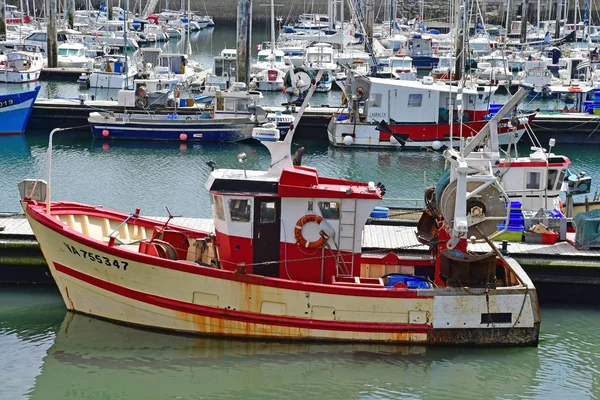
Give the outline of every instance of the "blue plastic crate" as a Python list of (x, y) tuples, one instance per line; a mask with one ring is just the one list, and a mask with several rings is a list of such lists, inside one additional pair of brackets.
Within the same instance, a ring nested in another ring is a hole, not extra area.
[(387, 288), (391, 288), (399, 283), (403, 283), (410, 289), (424, 289), (431, 288), (431, 284), (426, 279), (426, 278), (401, 274), (389, 274), (384, 277), (387, 281), (385, 287)]

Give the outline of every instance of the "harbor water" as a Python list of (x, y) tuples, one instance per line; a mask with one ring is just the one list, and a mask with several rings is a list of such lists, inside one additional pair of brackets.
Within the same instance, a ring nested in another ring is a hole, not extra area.
[(177, 399), (390, 399), (595, 399), (600, 397), (600, 345), (597, 338), (600, 327), (600, 311), (595, 307), (548, 305), (542, 307), (542, 328), (539, 348), (473, 348), (293, 343), (242, 341), (180, 336), (136, 329), (67, 312), (57, 291), (49, 289), (4, 289), (0, 290), (0, 377), (0, 398), (4, 400), (21, 399), (61, 400), (66, 399), (133, 399), (154, 400)]
[[(67, 312), (56, 288), (0, 288), (0, 400), (25, 399), (295, 399), (600, 399), (600, 311), (597, 307), (568, 304), (542, 304), (541, 344), (536, 348), (477, 348), (289, 343), (229, 340), (175, 335), (137, 329)], [(93, 141), (88, 127), (84, 129), (58, 133), (55, 138), (52, 177), (52, 198), (102, 205), (130, 212), (139, 207), (144, 215), (166, 216), (165, 205), (175, 215), (210, 218), (210, 201), (203, 184), (210, 170), (206, 163), (212, 159), (219, 167), (240, 168), (236, 154), (247, 153), (247, 169), (265, 169), (270, 161), (268, 153), (259, 143), (225, 144), (197, 144)], [(385, 183), (388, 197), (408, 199), (405, 205), (422, 198), (424, 186), (434, 185), (445, 169), (441, 153), (392, 150), (376, 151), (331, 148), (324, 142), (296, 141), (294, 148), (304, 146), (307, 151), (302, 164), (317, 168), (323, 176)], [(25, 178), (46, 178), (47, 131), (28, 131), (25, 136), (0, 137), (0, 212), (20, 212), (16, 183)], [(575, 172), (584, 171), (593, 177), (593, 191), (600, 180), (600, 164), (597, 157), (600, 147), (564, 145), (558, 136), (554, 152), (569, 156)], [(212, 33), (202, 32), (194, 38), (193, 50), (208, 67), (211, 55), (234, 43), (235, 29), (222, 27)], [(43, 82), (42, 97), (76, 97), (79, 92), (75, 83)], [(317, 104), (338, 105), (340, 91), (314, 99)], [(266, 95), (265, 105), (282, 100), (281, 93)], [(255, 30), (254, 41), (267, 36), (266, 32)], [(14, 86), (4, 85), (0, 90), (16, 90)]]

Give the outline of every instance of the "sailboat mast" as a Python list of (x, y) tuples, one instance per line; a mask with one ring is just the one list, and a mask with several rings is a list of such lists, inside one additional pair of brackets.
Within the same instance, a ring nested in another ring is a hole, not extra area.
[(274, 5), (274, 0), (271, 0), (270, 4), (271, 6), (271, 22), (270, 20), (271, 26), (271, 52), (274, 56), (275, 50), (275, 26)]
[(123, 36), (124, 40), (124, 44), (125, 66), (124, 64), (125, 70), (125, 89), (129, 89), (129, 68), (128, 64), (127, 45), (127, 22), (128, 16), (129, 0), (125, 0), (123, 6), (124, 4), (124, 30), (123, 28), (124, 34)]
[(186, 35), (186, 46), (185, 51), (189, 58), (191, 55), (191, 49), (190, 32), (191, 12), (191, 1), (189, 0), (187, 2), (187, 17), (188, 23)]
[(541, 32), (540, 29), (540, 5), (541, 0), (538, 0), (538, 7), (536, 11), (537, 13), (538, 26), (537, 30), (538, 36), (539, 37)]

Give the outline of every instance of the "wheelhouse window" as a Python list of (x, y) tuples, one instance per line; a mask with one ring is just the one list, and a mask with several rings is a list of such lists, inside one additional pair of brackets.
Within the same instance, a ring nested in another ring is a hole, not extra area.
[(555, 186), (556, 182), (556, 179), (558, 175), (558, 170), (549, 170), (548, 173), (547, 186), (547, 190), (553, 190)]
[(276, 222), (276, 204), (273, 200), (273, 202), (261, 202), (260, 217), (260, 223), (271, 223)]
[(325, 219), (339, 219), (340, 215), (340, 208), (339, 203), (335, 202), (318, 202), (318, 206), (322, 216)]
[(540, 189), (540, 183), (541, 173), (539, 172), (528, 172), (527, 174), (526, 185), (526, 189)]
[(225, 220), (224, 206), (222, 197), (220, 196), (212, 195), (211, 198), (211, 202), (213, 209), (213, 214), (216, 219), (223, 221)]
[(422, 99), (423, 95), (421, 94), (409, 94), (408, 101), (408, 107), (421, 107), (422, 103)]
[(370, 99), (370, 103), (372, 107), (381, 107), (382, 103), (382, 94), (380, 93), (375, 93), (374, 95), (373, 93)]
[(246, 199), (229, 199), (229, 206), (231, 221), (236, 222), (250, 222), (250, 200)]

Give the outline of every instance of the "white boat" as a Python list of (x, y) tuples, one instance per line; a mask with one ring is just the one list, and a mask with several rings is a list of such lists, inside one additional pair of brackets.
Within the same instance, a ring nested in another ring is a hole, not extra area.
[(106, 55), (101, 58), (101, 64), (99, 69), (95, 70), (90, 74), (89, 81), (91, 88), (120, 89), (125, 89), (132, 85), (135, 76), (137, 72), (137, 68), (136, 63), (131, 60), (127, 61), (127, 56), (123, 55)]
[(213, 57), (213, 67), (208, 73), (206, 79), (206, 86), (216, 86), (223, 90), (227, 89), (236, 79), (236, 75), (235, 71), (236, 69), (237, 49), (222, 49), (219, 56)]
[(334, 51), (332, 46), (327, 43), (316, 43), (306, 48), (306, 53), (305, 66), (311, 70), (326, 70), (318, 83), (316, 91), (321, 92), (327, 92), (331, 90), (333, 83), (333, 71), (337, 70), (337, 65), (334, 60)]
[(501, 85), (511, 82), (514, 78), (506, 59), (500, 56), (483, 56), (477, 64), (477, 68), (473, 72), (474, 75), (478, 82), (482, 84)]
[(94, 58), (88, 56), (87, 47), (82, 43), (64, 43), (58, 46), (58, 67), (67, 68), (80, 68), (93, 69)]
[(394, 79), (414, 81), (418, 80), (417, 79), (417, 69), (413, 65), (411, 57), (400, 54), (396, 54), (395, 56), (389, 58), (389, 66), (391, 74)]
[(271, 41), (266, 45), (259, 45), (259, 50), (256, 63), (251, 67), (254, 74), (249, 87), (262, 91), (281, 91), (284, 86), (284, 81), (286, 73), (293, 68), (291, 61), (285, 59), (285, 53), (278, 49), (275, 32), (274, 2), (271, 0), (270, 5), (270, 31)]
[[(328, 125), (328, 140), (333, 146), (355, 148), (386, 148), (439, 149), (443, 147), (459, 147), (461, 142), (455, 138), (461, 135), (468, 137), (475, 135), (487, 124), (490, 116), (490, 99), (498, 87), (473, 85), (462, 88), (463, 110), (462, 125), (457, 111), (451, 112), (449, 106), (454, 103), (459, 90), (457, 86), (446, 84), (427, 76), (420, 81), (396, 80), (350, 75), (346, 82), (345, 96), (349, 101), (349, 112), (333, 116)], [(501, 122), (498, 128), (498, 139), (502, 145), (518, 142), (526, 128), (525, 124), (533, 120), (535, 113), (529, 113), (513, 120), (506, 119)]]
[(433, 68), (430, 74), (434, 79), (448, 81), (455, 78), (456, 56), (444, 55), (439, 57), (439, 61), (437, 67)]
[(8, 53), (5, 68), (0, 69), (0, 82), (5, 83), (18, 83), (33, 82), (39, 80), (44, 63), (41, 47), (33, 45), (15, 45), (12, 52)]
[[(310, 167), (293, 165), (291, 151), (294, 130), (281, 142), (276, 127), (256, 128), (252, 134), (270, 150), (272, 160), (267, 171), (245, 169), (248, 156), (242, 152), (236, 157), (245, 166), (241, 170), (217, 168), (214, 162), (209, 163), (212, 169), (205, 186), (212, 200), (214, 231), (201, 231), (143, 217), (138, 209), (129, 214), (100, 207), (68, 202), (52, 202), (44, 182), (25, 181), (19, 184), (24, 210), (68, 310), (137, 326), (196, 334), (276, 340), (314, 340), (421, 344), (538, 345), (541, 320), (535, 287), (520, 265), (508, 256), (497, 257), (494, 253), (476, 255), (468, 253), (467, 238), (481, 242), (496, 230), (497, 221), (509, 217), (501, 188), (489, 183), (493, 178), (487, 164), (467, 153), (448, 153), (453, 172), (447, 185), (441, 186), (440, 219), (434, 217), (433, 225), (441, 229), (429, 237), (440, 239), (427, 257), (403, 259), (383, 248), (380, 254), (361, 252), (361, 238), (368, 216), (385, 193), (384, 185), (323, 177)], [(478, 162), (479, 172), (466, 177), (472, 163)], [(467, 202), (467, 194), (477, 194), (478, 202)], [(300, 117), (307, 104), (308, 95), (301, 109)], [(456, 187), (469, 189), (458, 193)]]
[(544, 60), (531, 60), (526, 62), (523, 71), (519, 72), (517, 77), (520, 83), (527, 86), (531, 86), (534, 93), (543, 95), (544, 90), (546, 90), (548, 95), (550, 94), (548, 87), (552, 84), (552, 74), (548, 69)]
[[(30, 33), (25, 39), (7, 40), (0, 43), (4, 48), (10, 50), (14, 48), (14, 46), (21, 44), (33, 46), (39, 46), (41, 49), (43, 54), (46, 54), (47, 50), (47, 41), (48, 43), (47, 35), (48, 34), (44, 31), (37, 30)], [(68, 41), (66, 34), (57, 32), (57, 46)]]
[(282, 70), (274, 67), (266, 69), (260, 70), (254, 74), (254, 76), (250, 84), (252, 88), (262, 91), (281, 91), (284, 86), (284, 81), (286, 73)]

